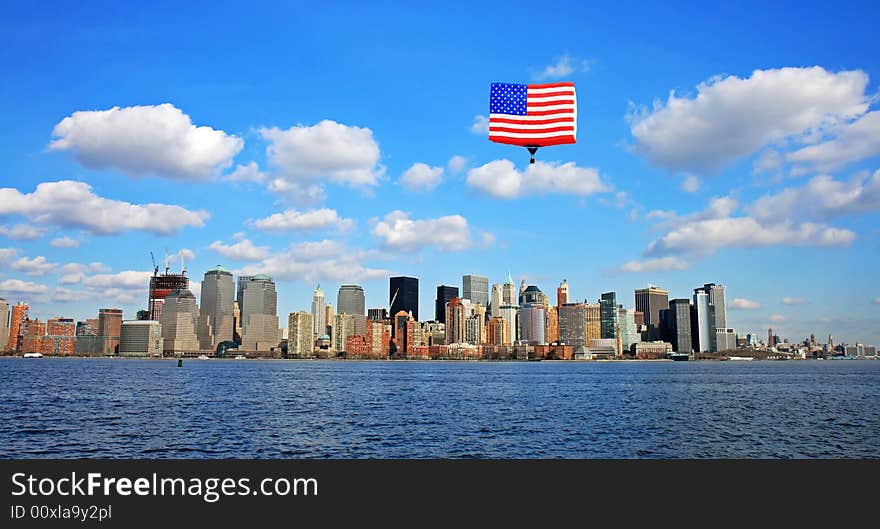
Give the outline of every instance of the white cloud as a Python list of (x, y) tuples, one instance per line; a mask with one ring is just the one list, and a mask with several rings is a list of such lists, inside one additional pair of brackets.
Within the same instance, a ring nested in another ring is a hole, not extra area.
[(668, 257), (655, 258), (638, 261), (638, 260), (629, 261), (625, 263), (620, 267), (620, 271), (625, 272), (653, 272), (679, 270), (686, 270), (690, 265), (685, 261), (677, 257), (667, 256)]
[(700, 188), (701, 183), (698, 177), (693, 175), (689, 175), (682, 181), (681, 185), (681, 189), (686, 192), (693, 193), (697, 192)]
[(846, 182), (838, 181), (827, 175), (820, 175), (813, 178), (804, 186), (785, 189), (778, 193), (763, 196), (747, 209), (756, 218), (770, 221), (795, 217), (805, 217), (819, 220), (880, 210), (880, 170), (876, 170), (872, 176), (857, 176)]
[(4, 266), (18, 255), (19, 250), (14, 248), (0, 248), (0, 266)]
[(304, 184), (297, 182), (293, 182), (280, 178), (274, 178), (269, 183), (267, 189), (271, 192), (282, 197), (285, 201), (298, 206), (307, 206), (318, 203), (324, 200), (326, 195), (322, 186), (317, 184)]
[(93, 262), (87, 265), (78, 263), (70, 263), (66, 264), (60, 268), (60, 275), (58, 281), (61, 284), (75, 284), (84, 281), (88, 274), (93, 274), (105, 272), (109, 272), (110, 268), (99, 262)]
[(611, 190), (601, 179), (597, 169), (579, 167), (572, 162), (561, 164), (557, 162), (538, 162), (529, 165), (524, 172), (520, 172), (510, 160), (502, 159), (490, 162), (482, 166), (469, 170), (467, 174), (467, 184), (471, 187), (484, 192), (496, 198), (511, 199), (531, 194), (544, 194), (551, 193), (584, 196)]
[(715, 172), (738, 159), (751, 154), (768, 144), (792, 137), (815, 134), (817, 130), (860, 115), (867, 110), (870, 99), (865, 93), (869, 76), (860, 70), (831, 73), (820, 67), (755, 70), (748, 79), (731, 76), (714, 78), (697, 86), (696, 97), (679, 97), (672, 91), (665, 103), (656, 101), (652, 110), (643, 107), (630, 114), (631, 132), (635, 140), (634, 151), (645, 157), (654, 165), (672, 170), (704, 174)]
[(734, 298), (730, 304), (730, 308), (736, 310), (756, 310), (761, 308), (761, 304), (758, 302), (743, 298)]
[(450, 158), (447, 164), (447, 170), (452, 174), (456, 174), (461, 172), (466, 168), (468, 164), (468, 160), (465, 156), (455, 155)]
[(880, 296), (876, 297), (875, 297), (873, 301), (875, 305), (876, 304), (880, 304)]
[(276, 213), (264, 218), (258, 219), (252, 222), (254, 227), (265, 231), (299, 231), (304, 232), (322, 229), (335, 229), (339, 231), (345, 231), (353, 227), (354, 220), (340, 217), (336, 210), (327, 208), (322, 208), (304, 212), (293, 209), (288, 209), (280, 213)]
[(213, 242), (209, 247), (226, 258), (235, 261), (256, 261), (267, 258), (269, 254), (269, 246), (255, 246), (249, 239), (243, 239), (233, 244), (227, 245), (219, 241)]
[(8, 279), (6, 280), (0, 281), (0, 293), (9, 294), (45, 294), (50, 290), (46, 286), (41, 284), (13, 279)]
[(52, 291), (51, 301), (62, 303), (79, 301), (83, 299), (83, 292), (62, 287), (57, 287)]
[(13, 240), (32, 240), (44, 237), (48, 230), (43, 227), (39, 227), (27, 224), (17, 224), (10, 228), (4, 225), (0, 227), (0, 236), (4, 236)]
[(238, 164), (233, 171), (224, 177), (224, 180), (236, 182), (250, 182), (261, 183), (266, 181), (268, 175), (260, 170), (256, 162), (251, 162), (246, 165)]
[(408, 213), (397, 210), (386, 214), (384, 218), (376, 223), (372, 231), (373, 235), (377, 237), (384, 248), (407, 252), (413, 252), (429, 246), (434, 246), (441, 250), (448, 251), (458, 251), (466, 249), (472, 246), (471, 230), (466, 218), (460, 215), (452, 215), (431, 219), (415, 220), (411, 219)]
[(590, 68), (590, 62), (585, 60), (580, 60), (566, 54), (556, 58), (554, 63), (547, 66), (535, 76), (539, 80), (555, 80), (564, 78), (578, 72), (587, 72)]
[(782, 322), (786, 320), (785, 316), (778, 314), (774, 314), (769, 317), (770, 321), (774, 323), (778, 323)]
[(278, 177), (299, 184), (323, 180), (351, 186), (376, 186), (385, 169), (379, 165), (380, 149), (369, 128), (349, 126), (326, 119), (313, 126), (297, 125), (285, 130), (274, 128), (261, 128), (258, 133), (271, 144), (267, 147), (267, 156), (271, 164), (278, 170)]
[(59, 248), (73, 248), (77, 247), (81, 244), (80, 241), (74, 239), (66, 236), (61, 237), (53, 239), (50, 243), (51, 246)]
[(98, 274), (85, 278), (83, 282), (86, 286), (102, 292), (106, 289), (133, 290), (148, 290), (150, 279), (153, 273), (146, 271), (138, 271), (128, 270), (112, 274)]
[(442, 181), (444, 170), (442, 167), (431, 167), (423, 163), (415, 163), (403, 173), (400, 179), (403, 186), (410, 191), (417, 192), (425, 192), (430, 191), (437, 187)]
[(195, 126), (189, 116), (169, 103), (159, 105), (136, 106), (98, 111), (78, 111), (65, 118), (54, 127), (53, 136), (57, 138), (48, 146), (51, 150), (71, 152), (80, 164), (93, 169), (113, 169), (134, 175), (155, 175), (184, 180), (211, 179), (231, 164), (233, 159), (244, 146), (240, 138), (206, 126)]
[(800, 297), (784, 297), (781, 302), (786, 305), (798, 305), (807, 303), (805, 299)]
[(816, 170), (827, 171), (838, 169), (850, 163), (880, 155), (880, 111), (874, 111), (866, 114), (857, 120), (843, 127), (835, 138), (818, 144), (804, 147), (787, 155), (788, 161), (808, 166)]
[(481, 135), (489, 133), (489, 118), (485, 116), (481, 115), (475, 115), (470, 129), (472, 133)]
[(106, 235), (117, 234), (127, 230), (142, 230), (161, 235), (171, 235), (186, 226), (202, 227), (209, 216), (205, 211), (191, 211), (179, 206), (160, 204), (146, 204), (140, 205), (104, 198), (96, 195), (87, 183), (73, 181), (41, 182), (33, 193), (22, 193), (13, 188), (0, 188), (0, 215), (23, 215), (33, 222), (67, 228), (78, 228), (97, 234)]
[(22, 272), (30, 276), (41, 276), (51, 272), (58, 268), (59, 264), (50, 262), (43, 256), (39, 256), (32, 258), (22, 257), (15, 261), (10, 266), (10, 268), (17, 271)]
[(346, 282), (386, 278), (391, 275), (388, 270), (370, 268), (363, 265), (361, 261), (366, 257), (365, 252), (350, 248), (336, 241), (324, 240), (291, 244), (287, 250), (267, 257), (260, 262), (244, 267), (239, 273), (251, 275), (261, 273), (268, 274), (277, 280), (292, 281), (301, 281), (309, 283), (324, 280)]
[(665, 255), (683, 253), (708, 255), (729, 247), (748, 248), (775, 246), (845, 246), (851, 244), (856, 234), (849, 230), (812, 223), (796, 223), (788, 221), (765, 225), (750, 217), (728, 217), (691, 222), (674, 229), (649, 244), (646, 255)]

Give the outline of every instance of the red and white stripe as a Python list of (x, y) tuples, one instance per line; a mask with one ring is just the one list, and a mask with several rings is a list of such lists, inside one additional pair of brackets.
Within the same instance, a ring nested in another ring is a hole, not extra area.
[(489, 139), (495, 142), (518, 145), (532, 145), (543, 146), (575, 143), (577, 127), (577, 104), (574, 83), (567, 82), (527, 85), (527, 116), (492, 113), (489, 117)]

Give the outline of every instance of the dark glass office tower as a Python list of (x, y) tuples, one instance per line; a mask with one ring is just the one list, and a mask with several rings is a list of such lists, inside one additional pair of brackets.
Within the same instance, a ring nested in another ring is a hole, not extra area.
[(418, 282), (418, 278), (400, 276), (390, 278), (389, 300), (391, 316), (393, 319), (400, 310), (411, 312), (414, 320), (419, 321), (418, 310), (419, 303)]
[(662, 337), (671, 343), (674, 351), (678, 352), (689, 353), (693, 353), (693, 338), (691, 324), (691, 307), (690, 300), (686, 299), (674, 299), (669, 301), (669, 308), (660, 311), (660, 318), (662, 321)]
[(445, 323), (445, 313), (446, 303), (450, 301), (451, 299), (459, 297), (459, 291), (458, 287), (439, 285), (437, 288), (435, 303), (435, 321), (442, 323)]
[(618, 314), (618, 306), (616, 300), (616, 292), (602, 293), (600, 299), (601, 336), (604, 339), (617, 338)]

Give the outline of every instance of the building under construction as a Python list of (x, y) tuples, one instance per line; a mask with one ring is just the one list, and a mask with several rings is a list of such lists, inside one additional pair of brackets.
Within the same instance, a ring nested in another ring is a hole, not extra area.
[(154, 274), (150, 279), (148, 306), (148, 320), (161, 320), (162, 310), (166, 297), (175, 290), (188, 288), (188, 280), (185, 267), (181, 261), (181, 274), (170, 274), (170, 266), (168, 257), (166, 253), (165, 266), (165, 272), (162, 276), (158, 274), (159, 269), (154, 260)]

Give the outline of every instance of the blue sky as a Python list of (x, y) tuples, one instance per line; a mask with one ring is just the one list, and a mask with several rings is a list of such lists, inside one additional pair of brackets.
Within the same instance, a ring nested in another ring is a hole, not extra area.
[[(31, 302), (33, 316), (92, 317), (102, 306), (120, 306), (131, 316), (146, 304), (145, 279), (151, 268), (149, 253), (185, 251), (191, 278), (219, 262), (236, 271), (267, 272), (278, 279), (279, 315), (309, 307), (313, 285), (320, 281), (331, 303), (341, 282), (363, 283), (369, 307), (386, 304), (388, 274), (416, 275), (421, 281), (421, 313), (431, 317), (436, 284), (460, 284), (462, 273), (479, 273), (501, 283), (508, 271), (551, 294), (565, 277), (575, 298), (592, 300), (611, 289), (630, 307), (633, 289), (654, 283), (682, 298), (707, 281), (727, 284), (730, 322), (741, 333), (772, 328), (791, 338), (834, 333), (836, 340), (880, 342), (880, 290), (872, 273), (880, 250), (880, 114), (875, 27), (880, 8), (874, 3), (710, 6), (684, 3), (644, 6), (609, 3), (503, 3), (503, 7), (466, 3), (417, 8), (388, 4), (337, 3), (317, 10), (312, 3), (151, 5), (7, 6), (0, 24), (0, 158), (0, 297)], [(578, 90), (578, 144), (542, 149), (531, 169), (524, 149), (489, 143), (479, 121), (487, 115), (490, 82), (533, 82), (573, 80)]]

